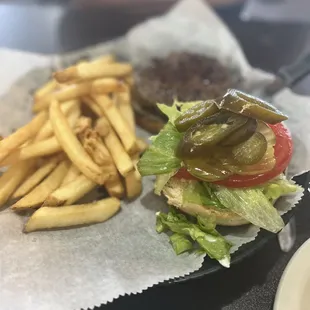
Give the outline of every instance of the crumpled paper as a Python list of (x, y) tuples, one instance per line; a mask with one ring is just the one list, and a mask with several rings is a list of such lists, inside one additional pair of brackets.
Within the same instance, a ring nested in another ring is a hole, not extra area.
[[(121, 212), (105, 223), (77, 229), (22, 234), (22, 230), (25, 219), (15, 214), (8, 209), (0, 213), (0, 309), (52, 309), (57, 310), (86, 308), (105, 303), (125, 294), (137, 293), (163, 281), (188, 274), (200, 268), (204, 257), (189, 254), (175, 255), (165, 234), (158, 235), (155, 231), (155, 211), (167, 209), (164, 199), (153, 194), (153, 177), (148, 177), (143, 180), (144, 189), (140, 198), (131, 203), (123, 202)], [(52, 69), (66, 66), (85, 56), (94, 57), (107, 52), (113, 52), (139, 65), (139, 54), (142, 62), (150, 60), (148, 56), (160, 46), (159, 41), (165, 42), (161, 49), (168, 50), (176, 46), (179, 40), (183, 41), (179, 48), (183, 49), (196, 47), (201, 53), (216, 56), (236, 74), (242, 75), (244, 86), (250, 91), (259, 92), (273, 79), (272, 75), (250, 67), (237, 43), (228, 30), (207, 6), (196, 0), (184, 0), (165, 16), (148, 22), (133, 29), (126, 38), (59, 57), (55, 56), (49, 59), (44, 59), (27, 54), (19, 55), (17, 59), (29, 62), (30, 57), (35, 67), (48, 66), (30, 72), (16, 81), (0, 100), (0, 130), (6, 134), (29, 119), (31, 107), (31, 92), (47, 80)], [(287, 125), (291, 128), (295, 144), (295, 154), (290, 170), (290, 175), (294, 175), (310, 169), (310, 142), (307, 134), (309, 126), (310, 107), (308, 98), (294, 95), (288, 89), (275, 97), (275, 104), (290, 115)], [(254, 240), (259, 230), (255, 227), (250, 225), (232, 230), (226, 230), (225, 235), (235, 244), (234, 251), (242, 244)], [(286, 212), (301, 198), (300, 194), (278, 202), (282, 213)], [(3, 80), (10, 71), (4, 62), (1, 73)], [(138, 135), (148, 137), (147, 133), (137, 128)], [(150, 46), (143, 43), (146, 33)], [(169, 44), (169, 36), (175, 37)], [(157, 23), (156, 27), (149, 27), (153, 23)], [(188, 28), (193, 30), (192, 36)], [(200, 43), (205, 40), (209, 43)]]

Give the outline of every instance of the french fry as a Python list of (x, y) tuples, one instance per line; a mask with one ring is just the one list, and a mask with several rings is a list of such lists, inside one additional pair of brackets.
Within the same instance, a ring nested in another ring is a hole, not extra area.
[(78, 136), (84, 133), (84, 132), (92, 127), (92, 122), (91, 118), (83, 116), (79, 118), (76, 124), (74, 129), (74, 133)]
[(10, 167), (0, 178), (0, 205), (2, 205), (6, 203), (11, 196), (12, 194), (19, 185), (32, 171), (35, 165), (35, 161), (31, 160), (27, 161), (24, 161)]
[(81, 173), (79, 169), (73, 164), (72, 163), (67, 173), (62, 182), (60, 187), (69, 183), (77, 178)]
[(66, 174), (69, 168), (69, 160), (65, 160), (60, 162), (57, 166), (45, 180), (38, 185), (31, 191), (25, 196), (16, 202), (11, 208), (16, 211), (19, 211), (40, 206), (49, 195), (58, 188)]
[(148, 145), (143, 139), (139, 138), (138, 137), (136, 141), (137, 147), (137, 153), (140, 154), (144, 152), (148, 147)]
[(106, 179), (105, 186), (110, 196), (115, 197), (122, 198), (124, 194), (124, 188), (119, 174), (110, 154), (96, 130), (90, 129), (86, 130), (80, 138), (82, 142), (83, 146), (90, 156), (93, 158), (94, 162), (107, 171), (110, 175), (109, 179)]
[(105, 64), (107, 64), (115, 62), (115, 57), (113, 55), (109, 54), (102, 56), (91, 61), (92, 64), (100, 65)]
[(109, 151), (118, 170), (122, 176), (126, 176), (127, 175), (129, 171), (133, 170), (133, 164), (129, 156), (126, 152), (124, 148), (119, 139), (112, 128), (111, 127), (107, 135), (106, 132), (106, 122), (104, 118), (102, 118), (97, 121), (95, 129), (102, 137), (108, 150)]
[(48, 116), (46, 112), (42, 112), (37, 115), (27, 124), (15, 131), (14, 133), (0, 141), (0, 162), (14, 150), (35, 136), (39, 130), (43, 125), (47, 119)]
[(80, 175), (74, 180), (57, 189), (48, 196), (44, 202), (44, 206), (56, 206), (69, 205), (75, 202), (84, 196), (96, 187), (96, 183), (89, 179), (84, 175)]
[(0, 166), (6, 166), (17, 163), (17, 162), (25, 160), (32, 158), (51, 155), (62, 151), (62, 149), (57, 139), (53, 136), (53, 137), (31, 144), (17, 150), (12, 153), (0, 163)]
[(102, 138), (109, 134), (112, 129), (112, 128), (109, 122), (105, 116), (102, 116), (101, 118), (96, 121), (96, 124), (95, 129), (99, 134)]
[(124, 91), (125, 89), (125, 85), (123, 82), (113, 78), (101, 78), (103, 79), (98, 79), (91, 82), (90, 81), (91, 85), (90, 93), (95, 94), (106, 94), (112, 92)]
[(126, 190), (126, 194), (129, 200), (133, 199), (140, 195), (142, 190), (142, 186), (141, 177), (139, 173), (135, 168), (134, 170), (130, 171), (126, 177), (125, 180)]
[(83, 146), (86, 151), (92, 158), (97, 165), (101, 167), (106, 166), (110, 166), (114, 163), (107, 149), (103, 143), (101, 138), (98, 132), (93, 129), (89, 128), (79, 135), (80, 140)]
[(121, 178), (117, 171), (115, 166), (114, 165), (115, 171), (116, 173), (109, 179), (106, 182), (105, 187), (111, 197), (114, 197), (121, 198), (124, 196), (125, 192), (124, 186), (123, 186)]
[(135, 152), (136, 148), (136, 140), (135, 136), (127, 123), (121, 115), (119, 111), (108, 96), (104, 95), (99, 96), (95, 96), (93, 97), (96, 101), (100, 107), (106, 117), (118, 135), (122, 142), (125, 148), (126, 152), (131, 153)]
[(102, 185), (109, 176), (103, 174), (100, 168), (91, 158), (84, 149), (72, 130), (68, 122), (63, 114), (57, 101), (53, 101), (50, 106), (49, 112), (51, 121), (55, 136), (62, 147), (64, 151), (73, 163), (79, 168), (82, 173), (90, 179), (97, 183)]
[(126, 84), (132, 89), (134, 86), (134, 79), (132, 75), (128, 75), (130, 76), (125, 77), (125, 79), (124, 79)]
[(129, 89), (127, 89), (127, 91), (115, 93), (114, 95), (114, 99), (119, 110), (123, 118), (127, 123), (132, 133), (135, 134), (135, 120), (133, 108), (132, 109)]
[(50, 93), (54, 90), (55, 90), (58, 84), (54, 79), (53, 79), (49, 81), (36, 91), (34, 95), (34, 98), (37, 99), (46, 95)]
[(123, 77), (129, 75), (132, 71), (132, 66), (127, 63), (99, 63), (96, 61), (91, 63), (84, 62), (67, 68), (61, 71), (54, 73), (54, 78), (60, 83), (68, 83), (73, 82), (77, 80), (91, 80), (101, 78), (118, 78)]
[[(134, 113), (130, 101), (130, 92), (128, 88), (126, 92), (120, 92), (115, 94), (114, 96), (117, 105), (123, 118), (126, 119), (129, 126), (133, 134), (135, 134), (135, 122)], [(138, 171), (136, 167), (134, 167), (134, 170), (130, 171), (125, 177), (126, 196), (130, 200), (134, 199), (141, 194), (142, 188), (141, 176)], [(137, 152), (132, 159), (134, 163), (135, 160), (139, 155), (142, 151), (146, 149), (147, 145), (143, 140), (137, 138), (136, 142)]]
[[(55, 136), (50, 137), (50, 138), (40, 141), (28, 144), (25, 146), (14, 151), (1, 162), (0, 161), (0, 166), (7, 166), (18, 162), (24, 160), (36, 157), (51, 155), (62, 151), (62, 148)], [(70, 127), (74, 127), (76, 123), (80, 114), (80, 110), (74, 110), (68, 117), (68, 122)]]
[(61, 159), (60, 155), (55, 157), (50, 159), (49, 159), (31, 175), (22, 183), (14, 193), (12, 196), (13, 199), (19, 198), (27, 194), (44, 179), (56, 166)]
[(92, 112), (97, 116), (99, 117), (103, 116), (103, 114), (100, 108), (94, 100), (89, 96), (86, 96), (82, 98), (82, 102), (87, 105)]
[[(51, 125), (50, 120), (47, 120), (45, 124), (40, 130), (38, 134), (36, 135), (35, 140), (36, 141), (44, 140), (44, 139), (49, 137), (53, 135), (53, 130)], [(61, 109), (65, 116), (66, 115), (67, 117), (72, 110), (78, 107), (79, 109), (79, 101), (77, 100), (72, 100), (65, 102), (61, 105)]]
[(124, 90), (124, 86), (123, 82), (117, 80), (112, 78), (105, 78), (92, 81), (76, 84), (67, 85), (52, 93), (40, 98), (36, 100), (33, 106), (33, 111), (36, 112), (41, 111), (47, 109), (52, 101), (55, 100), (61, 102), (63, 102), (86, 96), (91, 93), (98, 94), (121, 91)]
[(120, 210), (120, 201), (116, 198), (109, 198), (101, 200), (88, 204), (66, 206), (58, 208), (45, 206), (39, 209), (32, 215), (26, 224), (24, 231), (26, 232), (30, 232), (47, 229), (71, 227), (81, 225), (86, 225), (103, 222), (107, 220)]

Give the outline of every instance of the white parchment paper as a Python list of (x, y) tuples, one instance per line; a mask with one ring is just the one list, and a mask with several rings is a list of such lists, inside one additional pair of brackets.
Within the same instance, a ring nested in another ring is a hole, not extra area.
[[(152, 194), (154, 180), (150, 177), (143, 180), (143, 193), (139, 199), (131, 203), (124, 202), (120, 213), (105, 223), (77, 229), (27, 234), (22, 233), (24, 218), (13, 213), (8, 209), (0, 213), (0, 309), (44, 309), (62, 310), (86, 308), (108, 302), (122, 295), (140, 292), (162, 281), (188, 274), (200, 268), (204, 257), (186, 254), (176, 257), (165, 234), (158, 235), (154, 229), (156, 211), (166, 208), (165, 200)], [(134, 28), (126, 38), (59, 57), (55, 56), (48, 58), (38, 55), (13, 52), (8, 56), (6, 51), (0, 51), (0, 61), (2, 65), (0, 92), (3, 96), (0, 101), (0, 131), (5, 134), (29, 120), (31, 116), (31, 92), (47, 80), (52, 69), (69, 65), (80, 58), (95, 57), (108, 52), (113, 52), (132, 61), (136, 65), (147, 63), (153, 56), (166, 55), (173, 50), (186, 50), (200, 53), (215, 57), (231, 69), (232, 73), (240, 75), (243, 79), (244, 87), (253, 93), (259, 92), (271, 81), (272, 75), (250, 67), (237, 42), (228, 30), (209, 8), (197, 0), (184, 0), (167, 15), (147, 22)], [(289, 170), (290, 176), (295, 175), (310, 169), (310, 143), (308, 133), (310, 129), (310, 99), (293, 94), (288, 90), (284, 90), (274, 98), (274, 104), (291, 117), (287, 123), (293, 134), (295, 149), (293, 160)], [(225, 229), (224, 235), (235, 244), (233, 252), (241, 245), (254, 239), (259, 231), (256, 227), (250, 225), (233, 229)], [(299, 193), (297, 195), (281, 199), (278, 203), (279, 210), (284, 213), (293, 207), (303, 194)], [(23, 72), (36, 68), (22, 76), (18, 70), (10, 71), (10, 67), (17, 63), (28, 63)], [(137, 129), (140, 136), (148, 136), (144, 131)]]

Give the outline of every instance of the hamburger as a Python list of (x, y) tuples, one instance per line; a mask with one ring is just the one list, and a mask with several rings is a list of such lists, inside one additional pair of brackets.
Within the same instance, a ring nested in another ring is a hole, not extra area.
[(152, 144), (139, 161), (138, 168), (142, 176), (156, 175), (155, 194), (166, 196), (168, 204), (172, 207), (168, 213), (157, 212), (157, 232), (168, 231), (173, 233), (170, 237), (171, 244), (177, 254), (193, 249), (207, 254), (225, 266), (229, 266), (231, 244), (220, 233), (216, 227), (245, 225), (250, 223), (276, 234), (284, 227), (284, 223), (274, 204), (279, 197), (297, 192), (300, 188), (287, 178), (284, 173), (292, 157), (293, 147), (291, 135), (283, 123), (288, 117), (268, 103), (235, 89), (228, 89), (224, 95), (215, 99), (181, 102), (176, 101), (170, 106), (163, 104), (156, 105), (169, 120), (158, 135), (151, 138)]
[(135, 77), (135, 88), (133, 94), (136, 117), (139, 126), (153, 133), (157, 133), (164, 125), (167, 121), (166, 116), (160, 112), (155, 103), (164, 103), (170, 106), (173, 104), (175, 98), (182, 102), (198, 100), (202, 98), (207, 99), (215, 98), (223, 95), (228, 88), (237, 87), (238, 83), (238, 79), (232, 77), (236, 76), (230, 72), (215, 59), (200, 55), (183, 52), (171, 53), (168, 57), (161, 59), (154, 59), (149, 66), (136, 70)]

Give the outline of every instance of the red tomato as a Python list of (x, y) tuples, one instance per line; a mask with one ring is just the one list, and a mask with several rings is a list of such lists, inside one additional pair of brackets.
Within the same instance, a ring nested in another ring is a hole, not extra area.
[[(264, 183), (272, 179), (282, 173), (287, 167), (291, 159), (293, 151), (293, 145), (291, 136), (289, 130), (281, 123), (273, 125), (267, 124), (272, 129), (276, 136), (276, 143), (274, 149), (274, 153), (276, 161), (275, 167), (270, 171), (264, 174), (254, 175), (249, 176), (233, 175), (227, 179), (219, 181), (213, 183), (227, 187), (251, 187), (259, 185)], [(198, 179), (188, 173), (185, 168), (181, 168), (175, 176), (179, 178), (182, 178), (190, 180), (196, 180)]]

